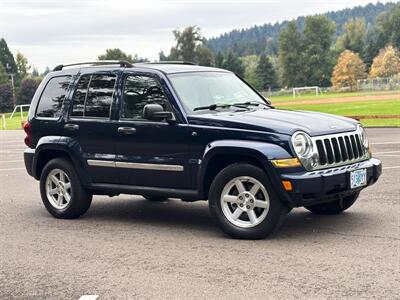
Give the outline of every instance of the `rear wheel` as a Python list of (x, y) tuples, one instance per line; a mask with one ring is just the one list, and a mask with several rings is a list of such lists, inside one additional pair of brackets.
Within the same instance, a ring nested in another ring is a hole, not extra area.
[(209, 205), (211, 213), (215, 217), (223, 231), (234, 238), (249, 239), (258, 239), (266, 237), (274, 231), (280, 224), (288, 210), (280, 201), (273, 190), (268, 178), (263, 170), (253, 165), (242, 163), (238, 163), (229, 166), (222, 170), (215, 178), (211, 186), (209, 196)]
[(332, 202), (321, 204), (309, 206), (304, 207), (313, 213), (323, 215), (331, 215), (338, 214), (344, 211), (349, 208), (354, 204), (357, 199), (359, 195), (359, 192), (358, 192), (351, 195), (343, 198)]
[(92, 199), (92, 195), (85, 190), (81, 183), (75, 170), (72, 165), (68, 160), (61, 158), (57, 158), (48, 162), (43, 169), (40, 180), (40, 187), (41, 197), (44, 204), (49, 213), (58, 218), (70, 219), (79, 217), (89, 209)]

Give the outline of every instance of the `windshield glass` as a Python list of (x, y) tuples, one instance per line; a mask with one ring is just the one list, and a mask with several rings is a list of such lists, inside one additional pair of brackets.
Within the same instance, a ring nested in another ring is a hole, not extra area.
[(241, 103), (254, 102), (265, 104), (266, 102), (255, 92), (241, 80), (237, 76), (232, 73), (220, 72), (193, 72), (168, 75), (179, 97), (188, 110), (192, 112), (197, 108), (215, 105), (221, 106)]

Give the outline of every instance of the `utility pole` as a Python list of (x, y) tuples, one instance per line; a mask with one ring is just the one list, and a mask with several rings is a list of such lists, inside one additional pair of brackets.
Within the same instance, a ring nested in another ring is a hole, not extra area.
[(13, 96), (13, 107), (17, 106), (16, 105), (16, 97), (15, 93), (14, 78), (14, 74), (9, 74), (9, 75), (11, 79), (12, 92)]

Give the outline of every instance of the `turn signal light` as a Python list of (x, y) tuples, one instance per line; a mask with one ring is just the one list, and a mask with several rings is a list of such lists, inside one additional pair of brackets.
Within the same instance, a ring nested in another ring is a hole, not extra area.
[(285, 159), (271, 160), (272, 163), (275, 167), (280, 168), (293, 167), (297, 167), (301, 166), (301, 164), (298, 158), (291, 158), (289, 159)]
[(282, 180), (282, 183), (286, 191), (292, 191), (293, 189), (291, 182), (287, 180)]
[(25, 146), (31, 147), (32, 143), (32, 141), (31, 124), (27, 121), (26, 121), (23, 126), (23, 128), (26, 134), (26, 137), (24, 139), (24, 143), (27, 145)]

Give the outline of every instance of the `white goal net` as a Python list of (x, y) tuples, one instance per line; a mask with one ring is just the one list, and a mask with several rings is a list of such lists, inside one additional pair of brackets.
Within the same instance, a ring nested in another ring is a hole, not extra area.
[(315, 94), (317, 97), (320, 93), (321, 95), (321, 89), (317, 86), (308, 86), (304, 87), (297, 87), (293, 88), (293, 98), (297, 97), (295, 96), (300, 96), (301, 93), (311, 92), (315, 92)]

